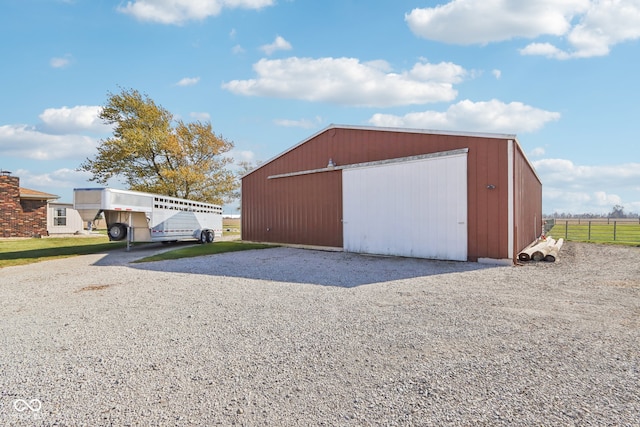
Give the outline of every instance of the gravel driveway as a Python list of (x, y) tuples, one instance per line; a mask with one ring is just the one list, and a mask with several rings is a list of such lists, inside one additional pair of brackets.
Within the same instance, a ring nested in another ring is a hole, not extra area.
[(153, 263), (129, 264), (159, 248), (154, 246), (0, 269), (0, 425), (113, 426), (136, 425), (360, 426), (373, 425), (433, 426), (504, 425), (640, 425), (640, 248), (565, 243), (557, 263), (536, 263), (514, 267), (492, 267), (479, 264), (376, 257), (288, 248), (278, 248)]

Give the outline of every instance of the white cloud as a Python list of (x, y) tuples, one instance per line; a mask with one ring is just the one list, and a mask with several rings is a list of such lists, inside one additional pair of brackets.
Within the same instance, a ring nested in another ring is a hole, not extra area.
[(549, 58), (562, 59), (568, 59), (569, 55), (565, 52), (561, 50), (549, 43), (532, 43), (523, 48), (518, 51), (523, 55), (534, 55), (545, 56)]
[(593, 194), (594, 200), (598, 205), (612, 207), (616, 205), (619, 205), (623, 202), (620, 196), (613, 194), (609, 194), (603, 191), (597, 191)]
[(462, 82), (467, 73), (461, 66), (448, 62), (443, 62), (436, 64), (422, 62), (415, 64), (411, 71), (408, 73), (410, 77), (420, 81), (434, 81), (453, 84)]
[(570, 55), (574, 57), (586, 57), (607, 55), (612, 45), (631, 40), (636, 40), (640, 38), (640, 0), (602, 0), (600, 1), (592, 1), (589, 9), (578, 25), (574, 26), (568, 36), (568, 40), (574, 50)]
[(236, 94), (248, 96), (261, 96), (327, 102), (342, 105), (376, 107), (384, 107), (450, 101), (457, 97), (457, 91), (453, 89), (453, 84), (462, 81), (467, 73), (462, 67), (451, 63), (430, 64), (426, 63), (416, 63), (411, 70), (398, 73), (389, 71), (391, 67), (384, 61), (362, 63), (356, 58), (322, 58), (318, 59), (293, 57), (288, 59), (274, 60), (263, 59), (252, 66), (259, 77), (248, 80), (235, 80), (222, 84), (223, 88)]
[(141, 21), (149, 21), (164, 24), (174, 24), (179, 25), (191, 20), (202, 20), (212, 16), (216, 16), (220, 14), (223, 9), (243, 8), (246, 9), (260, 9), (274, 4), (276, 0), (135, 0), (127, 2), (125, 6), (118, 6), (117, 10), (122, 13), (130, 15)]
[(232, 150), (229, 154), (229, 156), (233, 158), (235, 163), (237, 163), (243, 161), (250, 162), (254, 162), (255, 158), (255, 153), (249, 150), (243, 150), (235, 151), (237, 150)]
[(243, 150), (239, 152), (238, 153), (238, 158), (239, 158), (246, 161), (253, 161), (255, 158), (255, 153), (251, 151), (247, 150)]
[(501, 71), (497, 69), (495, 69), (491, 71), (493, 75), (498, 81), (501, 77)]
[[(83, 186), (92, 176), (89, 172), (79, 171), (67, 168), (61, 168), (48, 173), (35, 174), (27, 170), (21, 169), (13, 174), (20, 177), (21, 185), (30, 188), (35, 188), (39, 189), (46, 188), (56, 188), (60, 189), (77, 188)], [(59, 194), (55, 190), (54, 194)]]
[(274, 41), (270, 44), (264, 45), (259, 48), (266, 54), (270, 55), (277, 51), (284, 50), (291, 50), (292, 46), (289, 42), (282, 37), (281, 36), (277, 36)]
[(506, 133), (523, 133), (536, 131), (542, 127), (548, 122), (560, 119), (560, 113), (547, 111), (532, 107), (519, 102), (504, 103), (496, 99), (485, 102), (473, 102), (469, 100), (464, 100), (452, 105), (444, 112), (433, 111), (415, 112), (400, 116), (385, 114), (375, 114), (369, 121), (372, 125), (387, 127), (402, 127), (447, 130), (465, 130), (483, 132)]
[(640, 197), (635, 201), (629, 201), (623, 202), (622, 206), (624, 207), (624, 211), (627, 213), (631, 213), (631, 212), (639, 214), (640, 212)]
[(274, 123), (279, 126), (288, 127), (297, 127), (307, 129), (312, 129), (318, 127), (322, 122), (322, 118), (317, 116), (314, 120), (308, 119), (293, 120), (287, 119), (280, 119), (274, 120)]
[(82, 160), (95, 152), (98, 140), (85, 134), (107, 134), (112, 132), (112, 127), (103, 123), (98, 117), (101, 107), (97, 106), (77, 106), (73, 107), (47, 108), (39, 117), (42, 122), (36, 126), (22, 124), (4, 125), (0, 126), (0, 157), (18, 157), (37, 160), (75, 159)]
[(543, 35), (552, 35), (561, 36), (569, 30), (573, 15), (586, 11), (589, 5), (589, 0), (538, 0), (534, 2), (517, 0), (453, 0), (446, 4), (430, 8), (418, 8), (405, 15), (405, 19), (410, 28), (416, 35), (428, 39), (459, 44), (483, 44), (520, 37), (533, 38)]
[(210, 121), (210, 114), (206, 112), (190, 112), (190, 117), (196, 120), (203, 122)]
[(518, 0), (488, 0), (484, 1), (464, 0), (453, 0), (446, 4), (430, 8), (415, 9), (405, 16), (408, 25), (415, 34), (428, 39), (457, 44), (484, 44), (518, 38), (534, 39), (543, 36), (560, 37), (560, 42), (569, 44), (567, 49), (562, 49), (549, 42), (534, 42), (519, 50), (524, 55), (541, 55), (557, 59), (581, 58), (607, 55), (611, 47), (619, 43), (640, 39), (640, 0), (539, 0), (532, 3)]
[[(640, 163), (630, 163), (615, 165), (599, 165), (595, 166), (577, 165), (567, 159), (540, 159), (532, 162), (543, 183), (543, 203), (545, 213), (607, 213), (617, 204), (624, 206), (627, 212), (638, 212), (640, 207), (640, 189), (637, 184), (640, 180)], [(611, 189), (615, 189), (615, 193), (611, 193)]]
[(190, 86), (195, 85), (200, 81), (200, 77), (192, 77), (194, 78), (185, 77), (175, 84), (178, 86)]
[[(72, 202), (73, 196), (72, 188), (93, 187), (97, 187), (94, 182), (89, 181), (92, 175), (90, 173), (67, 168), (62, 168), (47, 172), (35, 173), (26, 169), (19, 169), (12, 171), (12, 175), (20, 178), (20, 186), (37, 190), (60, 196), (59, 202)], [(117, 188), (122, 186), (122, 184), (114, 180), (107, 184)]]
[(550, 181), (556, 183), (561, 183), (570, 185), (597, 189), (599, 187), (603, 188), (610, 187), (615, 184), (617, 187), (634, 188), (637, 190), (638, 182), (640, 182), (640, 163), (630, 163), (619, 165), (589, 166), (579, 165), (575, 165), (572, 161), (563, 159), (543, 159), (532, 162), (539, 174), (543, 175)]
[(55, 57), (50, 60), (50, 66), (54, 68), (65, 68), (69, 65), (70, 65), (72, 57), (70, 54), (66, 54), (65, 56), (61, 57)]
[(98, 116), (101, 110), (101, 106), (78, 106), (70, 108), (66, 107), (58, 108), (50, 108), (45, 110), (39, 117), (43, 124), (42, 128), (48, 133), (67, 134), (81, 132), (104, 133), (108, 133), (112, 130), (111, 126), (104, 124)]
[(235, 45), (232, 49), (232, 53), (236, 55), (241, 54), (245, 52), (245, 49), (240, 45)]
[(545, 153), (545, 149), (542, 147), (537, 147), (530, 151), (529, 156), (532, 157), (539, 157), (544, 155)]
[(543, 213), (549, 215), (556, 213), (569, 213), (574, 215), (587, 214), (606, 214), (612, 211), (614, 206), (619, 205), (624, 206), (624, 211), (628, 213), (632, 212), (639, 213), (640, 201), (634, 201), (630, 200), (626, 202), (622, 196), (601, 191), (590, 192), (588, 188), (583, 191), (574, 191), (557, 188), (551, 188), (543, 187)]
[(94, 153), (97, 145), (97, 141), (87, 136), (79, 135), (57, 135), (44, 133), (26, 125), (5, 125), (0, 127), (0, 157), (19, 157), (37, 160), (76, 159), (82, 159)]

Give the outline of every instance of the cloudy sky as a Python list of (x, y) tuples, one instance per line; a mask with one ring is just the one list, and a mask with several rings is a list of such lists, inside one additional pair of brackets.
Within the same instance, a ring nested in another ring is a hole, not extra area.
[(635, 139), (640, 132), (640, 84), (640, 0), (482, 0), (423, 1), (320, 0), (4, 0), (0, 1), (0, 168), (21, 177), (21, 186), (60, 195), (61, 201), (72, 202), (72, 188), (94, 186), (87, 174), (75, 171), (85, 158), (94, 156), (98, 142), (111, 132), (96, 116), (109, 95), (125, 88), (141, 91), (184, 121), (211, 121), (215, 131), (235, 143), (234, 159), (264, 162), (331, 124), (396, 127), (515, 134), (543, 181), (543, 212), (606, 213), (619, 204), (628, 212), (640, 212), (640, 150)]

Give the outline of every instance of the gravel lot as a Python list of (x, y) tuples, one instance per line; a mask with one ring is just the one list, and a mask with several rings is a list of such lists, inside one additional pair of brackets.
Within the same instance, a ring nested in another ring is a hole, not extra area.
[(155, 263), (129, 264), (131, 260), (151, 254), (157, 246), (0, 269), (0, 425), (120, 426), (129, 425), (269, 425), (273, 426), (460, 425), (591, 425), (640, 426), (640, 248), (565, 243), (557, 263), (535, 263), (514, 267), (490, 267), (477, 264), (363, 256), (343, 253), (284, 248), (251, 251)]

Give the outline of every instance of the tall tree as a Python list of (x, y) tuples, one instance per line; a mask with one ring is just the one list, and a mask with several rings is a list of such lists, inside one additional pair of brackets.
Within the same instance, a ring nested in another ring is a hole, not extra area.
[(613, 208), (612, 212), (610, 212), (608, 216), (611, 218), (625, 218), (626, 216), (624, 212), (624, 207), (620, 205), (615, 205)]
[[(249, 161), (244, 161), (244, 160), (237, 163), (238, 168), (236, 172), (237, 183), (237, 187), (234, 193), (234, 199), (237, 199), (241, 201), (241, 186), (242, 188), (241, 181), (242, 177), (250, 172), (254, 169), (262, 164), (261, 160), (255, 163), (255, 164)], [(241, 209), (241, 202), (238, 208), (239, 212)]]
[(92, 180), (105, 185), (111, 178), (122, 178), (131, 190), (143, 191), (216, 203), (228, 202), (233, 198), (238, 186), (234, 173), (226, 168), (233, 160), (225, 155), (234, 147), (232, 142), (214, 133), (209, 122), (199, 122), (185, 123), (181, 120), (174, 121), (172, 114), (147, 96), (133, 89), (123, 90), (117, 94), (109, 93), (108, 100), (98, 116), (106, 123), (114, 126), (113, 137), (101, 140), (95, 158), (88, 158), (80, 165), (79, 170), (92, 172)]

